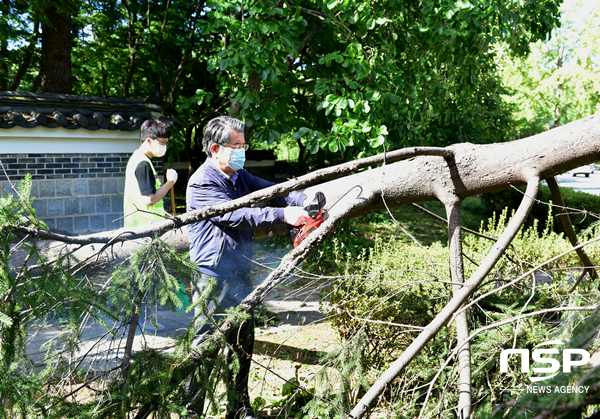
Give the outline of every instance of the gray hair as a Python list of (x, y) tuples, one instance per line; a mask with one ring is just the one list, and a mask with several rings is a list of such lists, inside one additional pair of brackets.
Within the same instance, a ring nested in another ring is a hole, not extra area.
[(212, 157), (212, 154), (210, 150), (212, 144), (217, 144), (221, 146), (226, 146), (230, 141), (230, 133), (233, 131), (244, 133), (245, 128), (245, 124), (239, 120), (225, 116), (220, 116), (209, 121), (205, 128), (202, 143), (205, 151), (208, 157)]

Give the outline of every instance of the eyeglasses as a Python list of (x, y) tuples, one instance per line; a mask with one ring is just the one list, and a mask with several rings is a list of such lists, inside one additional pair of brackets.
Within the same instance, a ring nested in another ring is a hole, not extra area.
[(224, 146), (234, 149), (244, 149), (246, 152), (249, 148), (249, 144), (244, 143), (244, 144), (228, 145)]

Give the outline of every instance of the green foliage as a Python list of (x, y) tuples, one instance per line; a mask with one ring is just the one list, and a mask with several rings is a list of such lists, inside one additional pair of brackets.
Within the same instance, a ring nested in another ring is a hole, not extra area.
[[(582, 367), (575, 368), (569, 373), (559, 371), (557, 375), (551, 378), (530, 386), (519, 385), (519, 391), (511, 402), (501, 406), (489, 417), (498, 418), (533, 418), (550, 410), (558, 417), (579, 418), (593, 417), (598, 411), (598, 391), (597, 384), (600, 377), (600, 370), (597, 365), (589, 364)], [(598, 350), (598, 341), (597, 337), (600, 318), (598, 309), (590, 313), (577, 313), (564, 317), (560, 328), (552, 332), (547, 338), (562, 338), (564, 344), (556, 348), (560, 351), (567, 348), (586, 349), (591, 355)], [(567, 392), (562, 389), (573, 386), (587, 387), (587, 391), (577, 392)], [(591, 302), (597, 304), (597, 299)], [(532, 388), (539, 390), (534, 392)], [(539, 391), (546, 389), (550, 391)]]
[[(598, 220), (598, 213), (597, 208), (600, 208), (600, 197), (595, 195), (584, 192), (576, 191), (571, 188), (560, 188), (561, 193), (566, 206), (570, 209), (568, 211), (572, 224), (577, 232), (587, 229), (592, 224)], [(481, 196), (481, 201), (483, 205), (483, 211), (489, 218), (495, 213), (501, 213), (505, 207), (513, 208), (517, 208), (523, 197), (525, 187), (521, 186), (516, 189), (513, 188), (485, 194)], [(543, 226), (549, 222), (548, 216), (555, 217), (557, 213), (555, 209), (550, 213), (544, 205), (535, 205), (530, 213), (527, 224), (532, 225), (534, 220), (538, 220), (538, 225)], [(537, 199), (545, 203), (551, 203), (553, 200), (552, 195), (548, 186), (541, 185), (538, 194)], [(553, 223), (553, 227), (556, 232), (565, 232), (561, 222), (557, 220)]]
[[(418, 332), (414, 327), (425, 327), (447, 302), (452, 293), (447, 269), (448, 249), (440, 243), (434, 243), (423, 250), (418, 246), (391, 240), (376, 239), (373, 247), (359, 258), (341, 253), (337, 256), (345, 259), (346, 275), (334, 281), (321, 308), (341, 335), (349, 341), (363, 334), (366, 339), (360, 356), (372, 376), (376, 376), (411, 343)], [(596, 304), (595, 284), (580, 285), (580, 291), (570, 292), (572, 282), (579, 274), (575, 267), (580, 263), (573, 253), (544, 266), (538, 277), (526, 276), (517, 283), (501, 291), (494, 291), (500, 286), (523, 275), (534, 267), (570, 249), (570, 245), (562, 235), (554, 232), (551, 219), (541, 232), (536, 223), (521, 230), (486, 282), (475, 292), (474, 298), (492, 292), (469, 309), (469, 329), (475, 330), (524, 314), (565, 305)], [(507, 388), (520, 388), (528, 378), (518, 371), (500, 374), (498, 363), (501, 350), (514, 347), (531, 349), (555, 334), (555, 324), (563, 322), (562, 335), (569, 337), (572, 330), (565, 325), (575, 323), (570, 314), (549, 314), (533, 316), (482, 331), (471, 341), (473, 370), (473, 388), (477, 390), (476, 417), (486, 417), (498, 404), (511, 399)], [(444, 328), (417, 356), (385, 396), (387, 410), (392, 407), (397, 418), (415, 418), (423, 408), (426, 414), (440, 414), (456, 406), (458, 394), (454, 391), (459, 369), (454, 361), (440, 371), (456, 346), (454, 328)], [(493, 242), (477, 236), (465, 234), (463, 244), (465, 259), (465, 279), (469, 278), (492, 247)], [(498, 238), (507, 222), (507, 209), (502, 214), (491, 219), (480, 232)], [(592, 259), (600, 257), (599, 247), (595, 244), (585, 249)], [(430, 394), (427, 405), (423, 405), (429, 384), (439, 371), (439, 376)]]
[(402, 325), (424, 326), (428, 324), (449, 299), (448, 289), (438, 281), (449, 281), (447, 268), (445, 262), (448, 256), (447, 250), (438, 243), (431, 246), (425, 252), (417, 246), (403, 243), (387, 242), (377, 239), (374, 246), (367, 255), (366, 251), (352, 263), (347, 263), (347, 271), (343, 278), (336, 283), (331, 291), (327, 293), (328, 304), (323, 303), (321, 309), (341, 335), (350, 338), (362, 333), (369, 337), (370, 348), (366, 355), (369, 366), (381, 367), (397, 351), (402, 351), (416, 336), (417, 330), (403, 327)]
[[(87, 314), (97, 317), (95, 310), (102, 310), (106, 299), (86, 281), (76, 277), (68, 270), (55, 269), (39, 252), (35, 242), (27, 235), (15, 236), (13, 228), (18, 227), (46, 228), (36, 219), (30, 195), (31, 180), (28, 175), (17, 189), (0, 198), (0, 314), (0, 353), (2, 373), (0, 377), (0, 397), (5, 402), (0, 417), (9, 417), (12, 411), (23, 416), (36, 415), (45, 411), (46, 400), (44, 385), (48, 380), (53, 381), (64, 368), (65, 361), (75, 353), (82, 330), (78, 319)], [(33, 326), (42, 327), (57, 317), (66, 317), (63, 334), (56, 344), (62, 344), (61, 351), (48, 350), (46, 364), (40, 369), (27, 354), (27, 332)], [(60, 266), (68, 261), (68, 256), (54, 255), (54, 263)], [(11, 268), (10, 260), (22, 260), (18, 268)]]
[[(269, 398), (272, 405), (280, 408), (278, 415), (287, 418), (303, 418), (302, 412), (313, 399), (316, 388), (306, 388), (308, 379), (305, 377), (300, 377), (298, 373), (299, 367), (298, 365), (295, 370), (295, 376), (283, 384), (280, 395)], [(260, 408), (266, 405), (266, 400), (260, 397), (254, 399), (253, 406), (255, 411), (258, 412)]]
[(347, 413), (355, 406), (359, 399), (370, 386), (368, 378), (369, 374), (364, 357), (368, 345), (366, 334), (360, 333), (350, 339), (344, 340), (340, 348), (324, 356), (321, 361), (326, 367), (321, 370), (317, 376), (317, 384), (322, 390), (323, 397), (313, 398), (302, 410), (308, 418), (325, 418), (330, 419), (347, 417)]
[(588, 16), (582, 16), (582, 3), (568, 3), (573, 9), (563, 11), (562, 24), (553, 30), (552, 38), (548, 41), (542, 40), (533, 45), (531, 55), (524, 57), (508, 57), (500, 54), (501, 69), (504, 82), (511, 94), (506, 99), (514, 106), (516, 127), (519, 137), (526, 137), (596, 113), (600, 110), (600, 72), (597, 65), (600, 52), (597, 46), (600, 39), (597, 29), (600, 21), (600, 10), (597, 6)]
[[(113, 273), (113, 288), (117, 291), (110, 302), (116, 307), (124, 307), (126, 316), (131, 315), (132, 302), (140, 307), (143, 300), (150, 306), (160, 305), (175, 311), (183, 307), (183, 303), (178, 294), (181, 279), (193, 280), (194, 265), (185, 257), (156, 237), (149, 245), (142, 248), (133, 254), (129, 260)], [(177, 266), (179, 277), (175, 276), (174, 266)]]
[[(300, 165), (323, 165), (383, 151), (384, 143), (388, 149), (412, 145), (445, 145), (465, 141), (485, 143), (510, 139), (511, 111), (500, 95), (506, 93), (497, 74), (495, 46), (503, 42), (513, 54), (525, 55), (531, 42), (546, 39), (558, 22), (560, 0), (520, 2), (497, 0), (486, 2), (366, 0), (302, 1), (298, 3), (273, 4), (258, 0), (232, 0), (213, 2), (175, 0), (150, 6), (145, 1), (88, 1), (78, 2), (79, 10), (75, 13), (72, 48), (74, 93), (94, 96), (145, 97), (156, 91), (162, 92), (165, 112), (189, 125), (174, 135), (169, 153), (185, 153), (193, 163), (201, 151), (202, 128), (209, 118), (228, 113), (243, 119), (256, 142), (278, 143), (287, 136), (298, 144)], [(28, 62), (19, 90), (36, 90), (40, 48), (35, 39), (36, 8), (41, 2), (27, 3), (11, 0), (0, 11), (6, 37), (0, 37), (0, 87), (17, 78), (19, 62)]]
[[(19, 188), (0, 197), (0, 375), (0, 398), (3, 402), (0, 418), (28, 417), (67, 418), (104, 418), (127, 417), (133, 412), (145, 412), (158, 418), (169, 418), (186, 414), (188, 404), (204, 394), (215, 412), (222, 402), (218, 387), (240, 364), (234, 360), (226, 363), (224, 338), (193, 345), (197, 330), (207, 321), (216, 321), (202, 314), (214, 296), (215, 286), (214, 281), (205, 289), (198, 302), (187, 309), (197, 311), (197, 316), (183, 335), (174, 340), (168, 352), (144, 348), (134, 352), (126, 346), (129, 329), (138, 327), (132, 310), (144, 301), (150, 306), (158, 304), (177, 311), (182, 305), (179, 279), (191, 280), (196, 268), (186, 255), (181, 255), (157, 238), (112, 270), (95, 271), (86, 264), (84, 269), (66, 250), (42, 255), (35, 241), (28, 235), (14, 235), (16, 227), (45, 228), (37, 219), (31, 204), (30, 192), (31, 178), (26, 178)], [(36, 333), (47, 338), (38, 352), (28, 341)], [(205, 350), (210, 355), (205, 359), (192, 356), (198, 347)], [(248, 315), (236, 312), (232, 322), (243, 321)], [(194, 380), (200, 383), (192, 392), (187, 385)]]

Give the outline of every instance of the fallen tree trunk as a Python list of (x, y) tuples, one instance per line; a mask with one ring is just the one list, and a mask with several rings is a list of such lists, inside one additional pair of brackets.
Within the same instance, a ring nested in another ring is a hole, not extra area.
[[(241, 307), (244, 311), (252, 310), (278, 284), (286, 278), (308, 253), (321, 243), (327, 232), (333, 229), (334, 224), (347, 217), (389, 207), (437, 199), (444, 203), (449, 212), (450, 240), (453, 244), (452, 261), (453, 281), (461, 283), (460, 218), (457, 209), (466, 197), (502, 189), (515, 185), (528, 184), (527, 192), (517, 213), (473, 276), (461, 286), (455, 288), (451, 301), (419, 335), (396, 362), (376, 382), (348, 415), (353, 418), (363, 417), (389, 384), (452, 317), (461, 307), (488, 274), (518, 231), (533, 203), (539, 181), (578, 166), (598, 160), (600, 150), (600, 114), (530, 138), (508, 143), (487, 145), (460, 144), (445, 148), (410, 148), (318, 171), (219, 206), (206, 207), (162, 222), (140, 227), (84, 236), (62, 236), (28, 228), (17, 229), (20, 233), (56, 241), (46, 243), (48, 252), (68, 254), (75, 257), (75, 262), (85, 260), (83, 268), (96, 264), (102, 265), (126, 258), (134, 251), (157, 235), (180, 250), (188, 249), (184, 225), (226, 213), (241, 207), (262, 202), (292, 190), (304, 188), (308, 196), (319, 190), (326, 195), (329, 208), (355, 187), (360, 185), (361, 195), (339, 205), (329, 220), (299, 248), (292, 250), (262, 284), (242, 302)], [(468, 347), (464, 345), (461, 354), (461, 391), (465, 396), (459, 402), (459, 411), (466, 415), (470, 415), (470, 364)], [(407, 160), (339, 178), (314, 186), (309, 185), (372, 165), (405, 157), (412, 157)], [(235, 328), (235, 322), (228, 318), (219, 331), (230, 334)], [(463, 330), (464, 343), (468, 342), (468, 328), (464, 320), (457, 319), (457, 326)], [(196, 359), (204, 357), (203, 348), (198, 348)]]
[[(338, 200), (351, 188), (356, 185), (363, 187), (363, 196), (376, 196), (371, 203), (353, 214), (358, 215), (390, 207), (437, 199), (445, 203), (452, 202), (456, 197), (460, 199), (527, 183), (527, 174), (536, 172), (542, 180), (600, 159), (600, 115), (594, 115), (535, 136), (511, 142), (480, 145), (466, 143), (453, 145), (444, 149), (434, 148), (408, 148), (310, 173), (306, 175), (254, 193), (224, 205), (209, 207), (177, 216), (171, 219), (136, 228), (126, 228), (83, 236), (53, 236), (38, 230), (21, 231), (47, 240), (43, 247), (56, 251), (63, 243), (84, 245), (73, 255), (79, 259), (86, 259), (101, 252), (100, 261), (106, 263), (122, 260), (146, 242), (147, 238), (158, 236), (180, 251), (187, 251), (189, 244), (185, 225), (228, 212), (241, 207), (266, 201), (274, 197), (293, 190), (303, 190), (309, 196), (317, 191), (325, 193), (329, 207)], [(362, 168), (405, 157), (409, 159), (311, 186), (325, 179), (357, 171)], [(72, 247), (61, 251), (74, 251)], [(259, 235), (268, 233), (262, 230)]]

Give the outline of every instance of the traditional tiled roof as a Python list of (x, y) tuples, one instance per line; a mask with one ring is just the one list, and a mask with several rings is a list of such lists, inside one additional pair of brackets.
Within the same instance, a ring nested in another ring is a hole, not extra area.
[[(62, 94), (49, 94), (7, 91), (0, 91), (0, 129), (8, 129), (19, 126), (25, 128), (34, 128), (40, 126), (51, 128), (62, 127), (68, 129), (78, 129), (97, 130), (101, 129), (127, 131), (134, 131), (139, 129), (145, 120), (162, 115), (163, 109), (159, 106), (161, 102), (159, 94), (154, 94), (146, 99), (92, 97)], [(181, 125), (178, 120), (161, 117), (160, 119), (175, 125)]]

